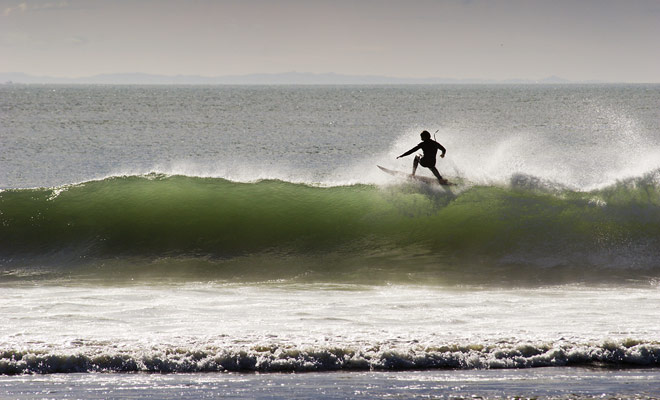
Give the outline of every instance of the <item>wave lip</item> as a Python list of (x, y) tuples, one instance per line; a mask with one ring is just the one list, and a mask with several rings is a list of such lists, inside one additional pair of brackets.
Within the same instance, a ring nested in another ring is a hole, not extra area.
[(168, 373), (217, 372), (292, 372), (446, 369), (502, 369), (573, 366), (585, 366), (629, 368), (640, 367), (660, 367), (660, 343), (628, 340), (619, 342), (605, 342), (597, 344), (549, 344), (451, 345), (432, 347), (393, 348), (376, 345), (366, 348), (340, 347), (279, 347), (275, 345), (262, 345), (249, 348), (229, 349), (205, 348), (167, 348), (128, 352), (57, 352), (21, 350), (5, 350), (0, 352), (0, 375), (96, 372), (145, 372)]

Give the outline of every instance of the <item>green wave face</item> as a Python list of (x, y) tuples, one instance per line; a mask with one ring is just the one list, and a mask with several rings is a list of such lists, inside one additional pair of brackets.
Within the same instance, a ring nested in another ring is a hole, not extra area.
[(660, 192), (653, 178), (643, 177), (594, 192), (576, 192), (568, 190), (547, 190), (523, 185), (458, 187), (451, 192), (416, 184), (382, 187), (365, 185), (320, 187), (277, 181), (238, 183), (216, 178), (150, 175), (109, 178), (61, 188), (8, 190), (0, 193), (0, 254), (4, 271), (12, 271), (19, 266), (75, 265), (117, 271), (155, 268), (162, 270), (224, 272), (232, 277), (253, 274), (254, 280), (306, 275), (355, 280), (400, 277), (419, 279), (463, 279), (469, 275), (472, 281), (488, 282), (519, 277), (543, 281), (635, 276), (656, 277), (660, 268)]

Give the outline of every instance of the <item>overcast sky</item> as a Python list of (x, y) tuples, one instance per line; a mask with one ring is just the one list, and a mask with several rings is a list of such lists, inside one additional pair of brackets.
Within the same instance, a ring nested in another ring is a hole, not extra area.
[(183, 74), (213, 76), (296, 71), (419, 78), (537, 79), (555, 75), (572, 80), (593, 80), (636, 82), (660, 82), (660, 0), (509, 1), (505, 0), (235, 0), (0, 0), (0, 72), (18, 72), (65, 77), (78, 77), (104, 73), (139, 72), (170, 75)]

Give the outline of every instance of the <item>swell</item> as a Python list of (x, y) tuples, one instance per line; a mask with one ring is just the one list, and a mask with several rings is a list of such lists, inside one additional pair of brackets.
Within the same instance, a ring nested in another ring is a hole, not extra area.
[(4, 266), (57, 260), (57, 264), (100, 260), (180, 260), (200, 260), (209, 265), (220, 262), (264, 258), (276, 266), (276, 260), (302, 261), (309, 270), (315, 263), (329, 269), (336, 260), (350, 260), (351, 265), (365, 265), (374, 260), (379, 266), (396, 265), (397, 269), (432, 268), (530, 267), (565, 267), (588, 271), (592, 269), (644, 270), (646, 275), (656, 276), (660, 270), (660, 193), (655, 172), (596, 191), (582, 192), (545, 185), (530, 177), (518, 176), (505, 186), (465, 186), (446, 191), (412, 183), (381, 187), (369, 185), (322, 187), (278, 181), (239, 183), (217, 178), (155, 175), (114, 177), (60, 188), (7, 190), (0, 193), (0, 254)]
[(0, 375), (99, 372), (145, 372), (168, 373), (217, 372), (290, 372), (446, 369), (498, 369), (575, 366), (631, 368), (660, 366), (660, 345), (656, 342), (627, 340), (618, 342), (586, 343), (517, 343), (423, 346), (397, 347), (382, 346), (377, 343), (367, 346), (301, 347), (270, 345), (266, 344), (240, 348), (222, 348), (202, 346), (188, 348), (159, 346), (143, 349), (110, 350), (106, 348), (65, 350), (41, 349), (0, 350)]

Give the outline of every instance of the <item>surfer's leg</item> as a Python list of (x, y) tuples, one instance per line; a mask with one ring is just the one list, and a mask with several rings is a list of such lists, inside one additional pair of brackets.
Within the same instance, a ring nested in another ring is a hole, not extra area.
[(414, 176), (420, 160), (421, 159), (420, 155), (416, 155), (414, 159), (413, 165), (413, 169), (412, 174)]
[(441, 185), (444, 181), (443, 177), (440, 175), (436, 167), (434, 166), (430, 167), (428, 167), (432, 172), (437, 179), (438, 179), (439, 183), (441, 183)]

